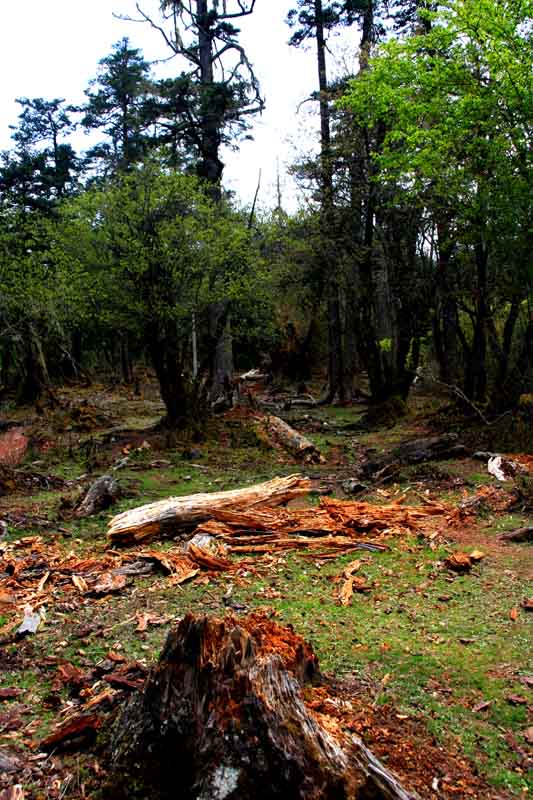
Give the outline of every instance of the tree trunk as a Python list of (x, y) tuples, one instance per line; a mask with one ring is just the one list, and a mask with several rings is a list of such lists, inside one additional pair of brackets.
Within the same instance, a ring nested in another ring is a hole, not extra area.
[(124, 383), (129, 384), (133, 383), (133, 372), (129, 348), (129, 343), (127, 334), (120, 335), (120, 356), (122, 379)]
[(335, 219), (333, 200), (333, 183), (330, 118), (326, 60), (326, 45), (324, 31), (324, 20), (322, 0), (315, 0), (315, 14), (319, 92), (321, 147), (320, 159), (322, 202), (320, 223), (322, 255), (325, 272), (325, 280), (327, 304), (328, 342), (328, 393), (322, 402), (333, 402), (336, 396), (341, 403), (346, 399), (343, 346), (339, 291), (334, 239)]
[(97, 479), (90, 487), (86, 494), (78, 504), (74, 512), (74, 516), (78, 518), (84, 518), (100, 512), (108, 508), (115, 503), (121, 498), (122, 494), (119, 484), (111, 475), (104, 475)]
[(283, 420), (278, 417), (270, 415), (260, 420), (259, 425), (271, 436), (296, 457), (308, 463), (323, 463), (324, 459), (321, 454), (319, 449), (311, 441), (295, 430)]
[(208, 0), (196, 0), (196, 12), (198, 28), (198, 54), (200, 70), (201, 96), (200, 125), (200, 158), (197, 168), (198, 175), (206, 180), (211, 187), (212, 195), (216, 202), (220, 199), (220, 183), (224, 167), (219, 155), (221, 140), (221, 126), (220, 113), (213, 98), (214, 75), (213, 70), (213, 26), (214, 18), (209, 9)]
[(223, 301), (211, 305), (209, 309), (210, 347), (210, 366), (211, 384), (210, 397), (213, 402), (220, 402), (229, 409), (232, 405), (232, 386), (234, 370), (231, 325), (231, 320), (229, 312), (229, 301)]
[(319, 678), (318, 662), (310, 646), (290, 630), (256, 614), (246, 618), (212, 619), (188, 614), (169, 635), (158, 663), (147, 679), (143, 695), (136, 695), (116, 722), (111, 741), (111, 785), (105, 794), (115, 800), (122, 798), (170, 800), (178, 796), (184, 800), (344, 800), (407, 800), (412, 797), (357, 737), (344, 734), (331, 718), (333, 734), (321, 724), (321, 720), (304, 702), (302, 689)]
[(166, 408), (166, 416), (161, 422), (162, 426), (172, 429), (182, 429), (187, 427), (192, 413), (189, 395), (187, 391), (182, 370), (182, 361), (180, 357), (175, 332), (168, 332), (167, 335), (160, 336), (156, 334), (150, 335), (148, 346), (151, 359), (160, 387), (161, 396)]
[(484, 402), (486, 398), (487, 386), (487, 368), (486, 364), (487, 338), (487, 318), (488, 314), (487, 301), (487, 264), (488, 256), (486, 248), (482, 241), (475, 246), (475, 257), (477, 277), (477, 287), (476, 316), (471, 353), (471, 358), (465, 383), (465, 392), (466, 396), (477, 402)]
[(458, 320), (457, 305), (451, 272), (452, 268), (451, 260), (455, 243), (451, 240), (448, 222), (441, 219), (437, 224), (438, 248), (437, 279), (436, 293), (437, 297), (437, 306), (441, 310), (436, 312), (437, 316), (434, 325), (434, 331), (437, 335), (434, 338), (436, 353), (439, 364), (440, 380), (447, 385), (455, 385), (458, 377)]
[(24, 369), (25, 373), (24, 378), (20, 392), (20, 398), (22, 402), (33, 403), (50, 384), (50, 380), (46, 361), (39, 336), (33, 325), (29, 323), (26, 328), (26, 334), (24, 346), (25, 350), (24, 357)]

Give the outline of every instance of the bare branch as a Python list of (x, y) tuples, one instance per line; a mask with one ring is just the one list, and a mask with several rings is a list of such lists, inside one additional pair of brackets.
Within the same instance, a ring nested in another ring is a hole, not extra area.
[(225, 20), (235, 18), (239, 18), (250, 15), (253, 13), (256, 2), (256, 0), (251, 0), (251, 5), (247, 8), (245, 4), (244, 0), (237, 0), (238, 5), (241, 11), (237, 12), (226, 12), (226, 4), (224, 1), (224, 9), (223, 13), (219, 15), (219, 19)]

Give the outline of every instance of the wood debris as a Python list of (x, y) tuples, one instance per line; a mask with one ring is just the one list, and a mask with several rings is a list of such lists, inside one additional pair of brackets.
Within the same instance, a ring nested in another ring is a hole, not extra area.
[(473, 550), (471, 553), (459, 552), (452, 553), (449, 557), (445, 559), (444, 564), (449, 570), (459, 573), (465, 573), (470, 571), (474, 565), (485, 558), (485, 554), (479, 550)]
[(270, 415), (259, 418), (258, 426), (265, 432), (268, 437), (278, 443), (300, 460), (306, 463), (323, 463), (326, 461), (314, 443), (293, 428), (283, 420), (276, 416)]
[(524, 542), (533, 541), (533, 525), (532, 525), (519, 528), (505, 533), (500, 536), (500, 540), (504, 541), (517, 543), (518, 542)]
[(418, 531), (429, 518), (447, 514), (446, 506), (432, 503), (421, 506), (403, 506), (401, 499), (391, 504), (379, 506), (363, 502), (334, 500), (330, 498), (321, 498), (319, 506), (293, 510), (256, 508), (244, 511), (226, 509), (213, 511), (212, 520), (197, 527), (197, 532), (208, 533), (221, 539), (226, 545), (229, 553), (265, 553), (290, 550), (319, 551), (321, 557), (331, 554), (340, 554), (362, 549), (378, 551), (387, 549), (387, 545), (373, 540)]
[(84, 518), (90, 516), (108, 508), (119, 500), (122, 496), (122, 491), (120, 486), (116, 480), (110, 475), (103, 475), (92, 484), (85, 495), (78, 504), (74, 512), (75, 518)]
[[(0, 546), (0, 603), (4, 612), (10, 612), (10, 620), (0, 631), (0, 635), (12, 634), (25, 615), (24, 608), (28, 606), (40, 624), (44, 618), (44, 610), (59, 602), (88, 604), (125, 590), (136, 577), (160, 570), (174, 587), (187, 581), (239, 570), (240, 562), (232, 559), (232, 554), (258, 556), (298, 550), (306, 557), (325, 560), (362, 550), (380, 552), (388, 549), (387, 539), (420, 531), (431, 518), (446, 515), (450, 509), (435, 503), (426, 503), (422, 506), (404, 506), (401, 499), (385, 505), (321, 498), (319, 506), (290, 509), (272, 506), (309, 491), (310, 482), (300, 476), (291, 476), (237, 491), (198, 495), (163, 502), (166, 508), (180, 506), (189, 520), (199, 513), (204, 522), (193, 526), (189, 536), (194, 536), (185, 546), (180, 544), (165, 550), (138, 548), (130, 551), (110, 549), (97, 555), (81, 557), (37, 536), (26, 537)], [(138, 520), (152, 519), (147, 525), (153, 526), (152, 506), (129, 512)], [(364, 582), (354, 578), (356, 562), (352, 562), (350, 575), (352, 591), (365, 591)], [(123, 528), (130, 542), (140, 530)], [(246, 506), (232, 507), (237, 497), (240, 503), (244, 497), (249, 501)], [(141, 523), (140, 536), (145, 537), (147, 528)]]
[(270, 481), (237, 490), (232, 490), (215, 493), (203, 493), (159, 501), (117, 515), (109, 522), (108, 537), (112, 543), (127, 544), (150, 541), (158, 537), (175, 536), (181, 532), (191, 531), (199, 524), (211, 518), (214, 510), (234, 508), (279, 505), (309, 492), (311, 487), (309, 480), (299, 475), (294, 475), (284, 478), (276, 478)]

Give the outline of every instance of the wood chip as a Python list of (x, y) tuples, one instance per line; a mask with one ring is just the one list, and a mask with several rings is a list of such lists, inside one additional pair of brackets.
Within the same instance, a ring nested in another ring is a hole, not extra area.
[(513, 694), (507, 695), (505, 699), (512, 705), (527, 705), (528, 701), (526, 697), (520, 695)]
[(82, 594), (86, 594), (89, 588), (87, 583), (83, 577), (76, 575), (72, 575), (71, 579), (73, 584), (78, 590)]
[(114, 575), (110, 573), (104, 573), (95, 585), (91, 588), (91, 594), (100, 595), (104, 595), (121, 591), (127, 586), (128, 580), (126, 576), (122, 575)]

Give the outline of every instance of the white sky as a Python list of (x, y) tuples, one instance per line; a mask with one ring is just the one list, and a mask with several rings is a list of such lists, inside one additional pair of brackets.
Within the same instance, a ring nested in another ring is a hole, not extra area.
[[(141, 49), (147, 61), (167, 57), (169, 52), (161, 36), (147, 25), (128, 22), (114, 18), (113, 12), (136, 17), (135, 0), (24, 0), (2, 0), (2, 45), (0, 49), (0, 107), (3, 111), (0, 129), (0, 150), (12, 147), (10, 124), (16, 124), (20, 108), (15, 102), (15, 97), (63, 97), (70, 103), (81, 103), (84, 99), (83, 90), (96, 74), (98, 61), (110, 53), (112, 44), (127, 35), (132, 45)], [(293, 211), (297, 203), (295, 187), (285, 170), (297, 153), (314, 146), (317, 119), (310, 113), (312, 104), (307, 104), (297, 113), (297, 106), (315, 89), (317, 81), (313, 47), (304, 51), (287, 46), (290, 31), (283, 20), (292, 4), (289, 0), (258, 0), (254, 14), (240, 21), (242, 33), (240, 38), (259, 78), (267, 105), (266, 110), (253, 126), (254, 141), (244, 141), (238, 153), (225, 153), (224, 184), (235, 191), (243, 204), (250, 203), (254, 194), (260, 168), (263, 172), (260, 205), (274, 204), (277, 165), (279, 159), (284, 207)], [(158, 0), (143, 0), (140, 5), (157, 20)], [(177, 61), (160, 67), (169, 75), (179, 72)], [(83, 137), (73, 142), (80, 150), (85, 146)], [(333, 44), (338, 51), (342, 41), (344, 37)], [(355, 29), (351, 34), (355, 44), (357, 35)]]

